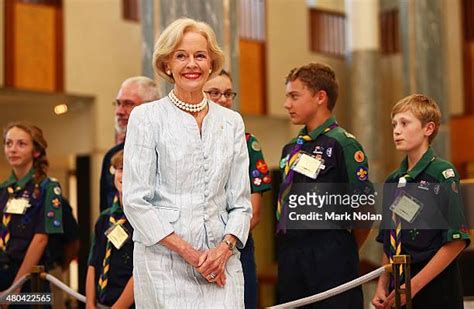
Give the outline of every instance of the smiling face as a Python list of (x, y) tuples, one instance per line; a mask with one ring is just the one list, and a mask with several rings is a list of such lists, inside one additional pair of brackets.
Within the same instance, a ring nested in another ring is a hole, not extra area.
[(168, 62), (167, 63), (167, 69), (170, 70), (175, 82), (175, 95), (184, 99), (188, 97), (192, 94), (198, 92), (200, 93), (209, 76), (209, 71), (211, 68), (211, 61), (208, 49), (208, 43), (205, 37), (199, 33), (190, 31), (185, 33), (181, 42), (172, 53)]
[[(220, 75), (208, 81), (204, 86), (204, 90), (207, 94), (208, 98), (214, 102), (224, 107), (228, 108), (232, 107), (233, 100), (232, 96), (227, 98), (225, 94), (229, 94), (232, 93), (232, 83), (229, 77), (225, 75)], [(217, 98), (218, 94), (220, 96)]]
[(5, 137), (4, 152), (9, 164), (13, 169), (24, 170), (29, 170), (33, 165), (34, 156), (35, 154), (33, 141), (31, 135), (22, 129), (17, 127), (13, 127), (6, 133)]
[(423, 153), (429, 146), (429, 137), (433, 132), (435, 127), (433, 122), (430, 122), (423, 126), (420, 120), (409, 110), (394, 114), (392, 121), (393, 137), (396, 149), (408, 153), (420, 152)]

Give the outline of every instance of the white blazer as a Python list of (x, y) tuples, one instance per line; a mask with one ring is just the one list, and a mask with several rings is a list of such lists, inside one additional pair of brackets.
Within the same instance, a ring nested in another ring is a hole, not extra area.
[(237, 113), (211, 102), (200, 132), (194, 117), (178, 108), (166, 97), (157, 101), (140, 105), (132, 111), (128, 125), (124, 152), (123, 197), (124, 211), (134, 230), (133, 238), (135, 242), (134, 267), (135, 285), (135, 298), (137, 306), (145, 308), (225, 307), (234, 308), (243, 307), (243, 281), (241, 265), (237, 253), (229, 259), (226, 269), (227, 283), (224, 289), (209, 283), (178, 255), (157, 243), (173, 231), (200, 251), (217, 246), (227, 233), (238, 237), (237, 247), (242, 248), (245, 244), (248, 236), (251, 216), (250, 187), (248, 172), (249, 162), (242, 117)]

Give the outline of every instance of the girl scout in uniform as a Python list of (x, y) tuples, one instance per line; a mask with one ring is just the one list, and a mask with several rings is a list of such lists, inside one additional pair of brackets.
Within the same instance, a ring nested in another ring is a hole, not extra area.
[(122, 204), (122, 179), (123, 157), (123, 149), (114, 155), (111, 160), (114, 173), (114, 184), (118, 192), (114, 199), (112, 207), (108, 208), (102, 212), (96, 223), (94, 233), (94, 239), (90, 253), (86, 284), (87, 309), (96, 308), (96, 302), (100, 303), (104, 305), (122, 308), (127, 308), (133, 305), (134, 301), (132, 270), (133, 272), (133, 242), (131, 238), (133, 229), (123, 213)]
[[(391, 114), (394, 140), (396, 149), (404, 152), (407, 156), (402, 162), (400, 168), (388, 176), (384, 189), (384, 220), (388, 220), (376, 239), (384, 244), (383, 264), (387, 264), (394, 255), (406, 254), (411, 256), (411, 266), (412, 274), (411, 285), (413, 301), (413, 308), (463, 308), (462, 290), (458, 265), (456, 258), (469, 243), (469, 235), (464, 223), (463, 209), (459, 188), (459, 176), (451, 163), (438, 157), (430, 145), (438, 131), (441, 115), (439, 108), (433, 100), (423, 95), (414, 94), (399, 101), (393, 108)], [(372, 304), (377, 308), (390, 308), (394, 301), (393, 282), (388, 274), (384, 273), (379, 279), (377, 288)], [(403, 294), (402, 303), (406, 302)]]
[[(47, 177), (46, 171), (48, 166), (46, 151), (47, 143), (40, 128), (25, 122), (14, 122), (6, 126), (3, 136), (5, 156), (12, 169), (11, 176), (0, 185), (0, 291), (5, 290), (21, 277), (31, 271), (32, 266), (39, 264), (48, 266), (51, 262), (48, 258), (46, 250), (50, 235), (63, 233), (62, 218), (62, 199), (60, 186), (56, 180)], [(22, 287), (22, 292), (29, 291), (29, 281)]]
[[(250, 233), (256, 226), (260, 220), (262, 196), (265, 191), (271, 190), (271, 178), (269, 169), (264, 159), (260, 144), (256, 137), (249, 133), (245, 133), (249, 158), (249, 173), (251, 193), (252, 217), (250, 224)], [(254, 250), (254, 242), (251, 232), (244, 248), (240, 250), (240, 258), (242, 265), (244, 276), (244, 296), (245, 308), (257, 308), (257, 277)], [(232, 80), (230, 75), (226, 70), (221, 70), (218, 76), (209, 80), (204, 86), (204, 91), (209, 99), (222, 106), (228, 108), (232, 108), (233, 100), (238, 93), (232, 91)]]

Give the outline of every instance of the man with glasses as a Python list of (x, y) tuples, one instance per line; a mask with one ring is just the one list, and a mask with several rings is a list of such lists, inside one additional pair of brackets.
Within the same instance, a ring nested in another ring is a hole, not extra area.
[(131, 112), (134, 107), (146, 102), (150, 102), (159, 99), (159, 90), (157, 84), (150, 78), (142, 76), (127, 78), (121, 86), (113, 104), (115, 107), (115, 127), (117, 139), (117, 144), (110, 149), (105, 155), (103, 159), (100, 182), (100, 212), (112, 205), (116, 190), (113, 183), (114, 177), (111, 171), (111, 159), (113, 155), (124, 148), (124, 141), (129, 117)]
[[(249, 175), (251, 190), (252, 218), (250, 225), (250, 231), (260, 222), (260, 211), (263, 192), (267, 191), (271, 189), (271, 181), (270, 172), (264, 159), (260, 144), (256, 138), (250, 133), (246, 133), (247, 147), (249, 155)], [(246, 309), (257, 308), (257, 281), (254, 251), (254, 243), (251, 232), (250, 233), (246, 245), (241, 251), (240, 257), (244, 274), (244, 300)], [(222, 70), (218, 76), (208, 81), (204, 86), (204, 91), (209, 99), (223, 107), (230, 108), (237, 93), (232, 91), (232, 82), (229, 72)]]

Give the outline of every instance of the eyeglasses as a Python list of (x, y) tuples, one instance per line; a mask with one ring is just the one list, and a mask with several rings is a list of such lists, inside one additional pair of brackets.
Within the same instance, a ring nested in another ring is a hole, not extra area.
[(128, 100), (123, 101), (119, 100), (116, 100), (112, 102), (113, 106), (118, 107), (116, 108), (122, 107), (126, 109), (130, 109), (137, 105), (135, 102)]
[(219, 100), (221, 98), (222, 94), (227, 100), (235, 98), (237, 94), (238, 93), (229, 91), (223, 92), (221, 92), (217, 90), (212, 90), (208, 91), (203, 91), (208, 94), (211, 99), (215, 100)]

